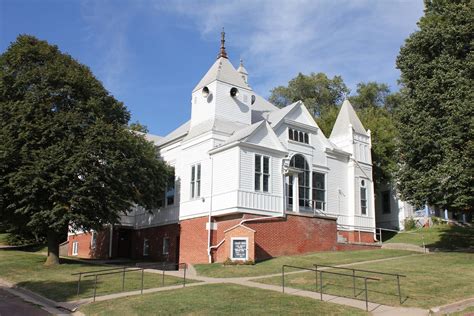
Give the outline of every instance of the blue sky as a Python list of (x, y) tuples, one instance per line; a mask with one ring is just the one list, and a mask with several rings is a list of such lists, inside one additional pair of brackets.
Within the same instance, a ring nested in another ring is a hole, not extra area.
[(260, 95), (268, 97), (270, 88), (285, 84), (298, 73), (323, 72), (331, 76), (340, 74), (353, 92), (358, 82), (376, 81), (389, 84), (392, 90), (396, 90), (399, 73), (395, 68), (395, 59), (406, 37), (417, 29), (416, 23), (424, 12), (422, 0), (318, 0), (208, 1), (107, 0), (0, 0), (0, 52), (4, 51), (19, 33), (30, 34), (56, 45), (82, 63), (88, 65), (109, 91), (127, 106), (132, 114), (132, 121), (138, 120), (147, 126), (152, 134), (165, 135), (190, 117), (191, 91), (215, 60), (219, 46), (220, 29), (225, 26), (227, 51), (234, 66), (238, 66), (239, 58), (243, 57), (251, 86)]

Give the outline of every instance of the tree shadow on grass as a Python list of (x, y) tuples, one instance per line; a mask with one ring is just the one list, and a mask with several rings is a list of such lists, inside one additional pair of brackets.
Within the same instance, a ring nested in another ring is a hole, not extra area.
[(439, 240), (426, 246), (430, 248), (436, 248), (436, 250), (442, 251), (444, 250), (462, 252), (474, 252), (474, 227), (462, 226), (453, 226), (446, 226), (446, 229), (440, 232), (440, 236)]
[(80, 289), (80, 294), (81, 295), (77, 296), (77, 281), (25, 281), (17, 283), (17, 286), (25, 288), (57, 302), (61, 302), (79, 299), (92, 296), (94, 285), (94, 279), (88, 280), (81, 280)]

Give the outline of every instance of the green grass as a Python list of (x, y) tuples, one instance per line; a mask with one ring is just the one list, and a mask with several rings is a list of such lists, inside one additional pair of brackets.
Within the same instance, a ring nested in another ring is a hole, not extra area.
[(316, 300), (312, 299), (282, 294), (277, 292), (228, 284), (219, 284), (215, 285), (203, 285), (177, 290), (142, 295), (115, 300), (99, 302), (84, 306), (79, 310), (87, 315), (311, 315), (368, 315), (363, 311), (357, 309)]
[[(78, 277), (70, 274), (82, 271), (94, 271), (112, 267), (84, 263), (74, 260), (62, 259), (62, 265), (51, 267), (44, 266), (45, 256), (34, 253), (24, 251), (4, 250), (0, 250), (0, 278), (14, 283), (20, 286), (31, 290), (56, 301), (64, 301), (87, 297), (91, 297), (93, 293), (94, 278), (90, 277), (85, 277), (81, 283), (81, 291), (79, 296), (76, 296)], [(122, 290), (122, 274), (112, 274), (114, 275), (99, 276), (97, 287), (97, 295), (101, 295), (119, 292)], [(127, 272), (125, 278), (125, 291), (137, 290), (141, 288), (141, 272)], [(149, 273), (145, 273), (144, 278), (144, 288), (149, 288), (160, 287), (162, 281), (161, 274)], [(164, 286), (181, 284), (182, 279), (170, 276), (165, 276)]]
[(225, 266), (221, 263), (194, 265), (199, 275), (214, 277), (243, 277), (256, 276), (280, 273), (282, 265), (286, 264), (306, 267), (310, 267), (316, 263), (331, 265), (386, 258), (412, 254), (412, 252), (399, 250), (378, 249), (378, 250), (341, 251), (333, 252), (321, 252), (297, 256), (286, 256), (275, 258), (258, 263), (254, 265), (244, 265), (240, 266), (236, 265), (229, 266)]
[[(427, 308), (446, 304), (474, 296), (474, 289), (472, 281), (474, 277), (474, 253), (434, 253), (432, 254), (423, 254), (380, 262), (353, 266), (355, 268), (365, 269), (406, 275), (406, 278), (401, 278), (401, 286), (403, 301), (402, 306), (413, 306)], [(369, 301), (390, 305), (399, 305), (398, 292), (395, 278), (387, 276), (376, 276), (381, 278), (380, 281), (369, 281), (368, 285), (369, 291)], [(341, 296), (353, 297), (352, 278), (323, 274), (323, 289), (325, 293)], [(285, 279), (286, 286), (315, 291), (315, 272), (288, 275)], [(256, 280), (258, 282), (276, 285), (281, 285), (281, 276)], [(363, 299), (363, 281), (357, 281), (356, 287), (359, 294), (358, 298)], [(350, 274), (350, 271), (336, 270), (338, 272)], [(359, 273), (358, 275), (371, 275)]]
[(422, 246), (424, 240), (424, 242), (427, 247), (442, 248), (446, 249), (465, 248), (474, 247), (474, 227), (463, 227), (444, 225), (439, 225), (428, 228), (424, 228), (414, 231), (402, 232), (392, 236), (384, 236), (384, 242), (391, 243), (407, 243)]

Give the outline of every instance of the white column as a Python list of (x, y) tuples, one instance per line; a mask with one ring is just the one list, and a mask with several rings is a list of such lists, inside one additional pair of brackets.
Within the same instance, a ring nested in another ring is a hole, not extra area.
[(299, 183), (298, 174), (294, 174), (292, 175), (293, 179), (293, 200), (292, 211), (295, 212), (299, 212)]

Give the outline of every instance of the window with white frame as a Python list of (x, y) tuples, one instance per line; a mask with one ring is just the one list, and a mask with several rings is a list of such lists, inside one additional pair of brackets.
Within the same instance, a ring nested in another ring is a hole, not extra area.
[(144, 239), (143, 242), (143, 256), (148, 256), (149, 254), (149, 241), (148, 239)]
[(163, 243), (162, 254), (164, 255), (168, 255), (169, 253), (169, 249), (170, 241), (169, 237), (164, 237), (163, 239)]
[(365, 180), (361, 180), (360, 185), (360, 201), (361, 215), (367, 215), (367, 191), (366, 184)]
[(247, 261), (248, 259), (248, 238), (246, 237), (233, 237), (235, 238), (231, 238), (231, 251), (230, 255), (232, 260), (242, 260)]
[(201, 164), (196, 164), (191, 166), (191, 180), (190, 184), (191, 194), (191, 198), (195, 198), (200, 197), (201, 193)]
[(92, 231), (91, 236), (91, 249), (95, 249), (96, 248), (97, 238), (97, 233), (94, 231)]
[(72, 244), (72, 254), (73, 256), (77, 256), (78, 254), (78, 247), (79, 245), (77, 241), (74, 241)]
[(270, 157), (257, 154), (255, 156), (255, 191), (269, 192), (270, 165)]
[(289, 139), (295, 141), (303, 143), (309, 144), (309, 137), (308, 133), (296, 130), (292, 128), (289, 128), (288, 131), (288, 135)]
[(317, 172), (313, 172), (313, 177), (312, 182), (313, 186), (312, 191), (312, 198), (314, 202), (314, 208), (318, 210), (325, 210), (326, 200), (326, 195), (325, 174), (323, 173)]

